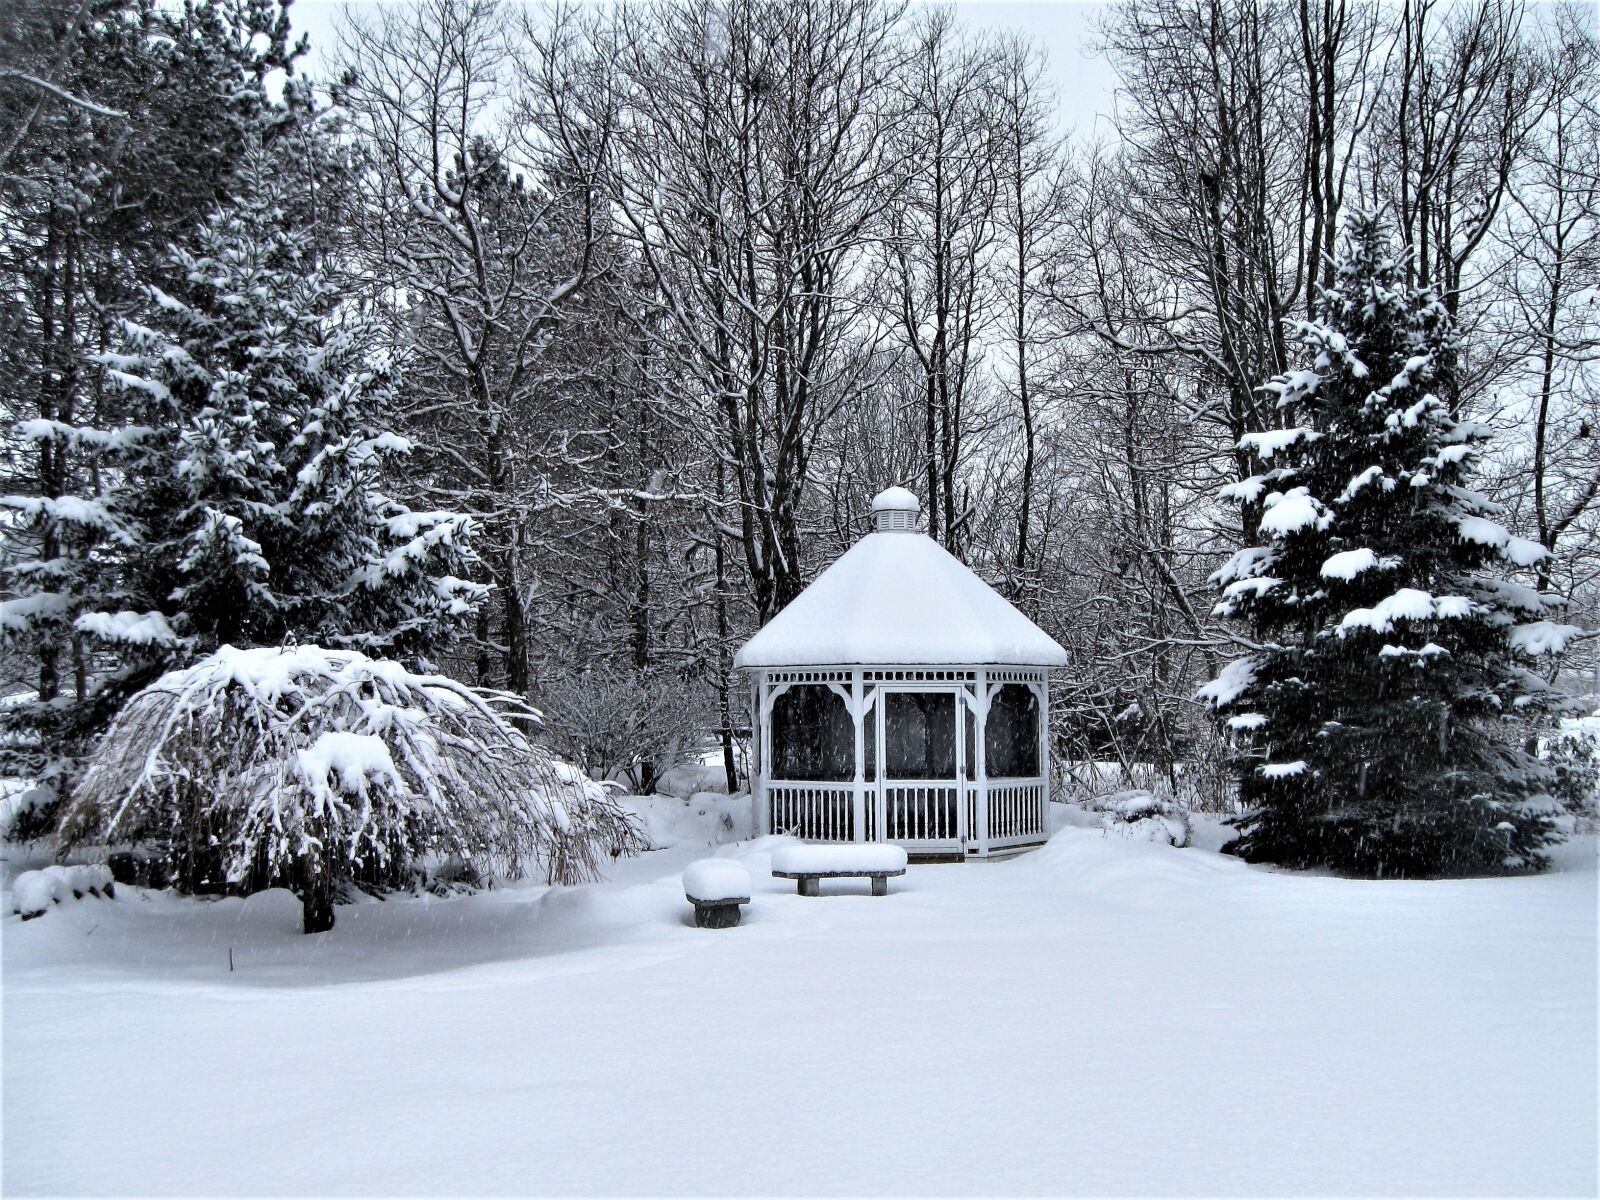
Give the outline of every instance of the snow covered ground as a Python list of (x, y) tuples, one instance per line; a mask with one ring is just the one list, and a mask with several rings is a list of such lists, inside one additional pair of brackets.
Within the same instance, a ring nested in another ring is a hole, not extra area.
[(750, 866), (756, 894), (737, 930), (692, 929), (678, 873), (722, 833), (711, 800), (654, 815), (678, 830), (677, 845), (616, 865), (611, 883), (578, 888), (509, 887), (469, 897), (389, 900), (341, 908), (331, 934), (300, 936), (298, 905), (284, 892), (205, 904), (121, 887), (116, 900), (70, 900), (35, 921), (3, 920), (3, 1189), (5, 1193), (475, 1194), (1594, 1194), (1596, 1189), (1596, 879), (1592, 838), (1563, 849), (1558, 871), (1535, 879), (1375, 884), (1260, 870), (1203, 849), (1173, 850), (1068, 826), (1042, 851), (995, 865), (915, 866), (880, 899), (861, 881), (836, 882), (813, 900), (767, 874), (775, 839), (720, 848)]

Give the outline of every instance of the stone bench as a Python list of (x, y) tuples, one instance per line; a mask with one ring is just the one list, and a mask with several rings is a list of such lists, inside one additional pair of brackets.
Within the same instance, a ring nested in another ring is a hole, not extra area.
[(797, 895), (815, 897), (819, 895), (820, 880), (827, 878), (866, 878), (870, 880), (872, 896), (887, 895), (889, 878), (904, 875), (907, 869), (907, 855), (902, 847), (881, 843), (843, 843), (786, 846), (774, 853), (772, 876), (797, 881)]

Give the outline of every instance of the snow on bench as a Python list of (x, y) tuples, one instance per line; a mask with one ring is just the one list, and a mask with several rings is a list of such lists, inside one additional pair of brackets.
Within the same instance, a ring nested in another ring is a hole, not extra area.
[(70, 898), (81, 898), (86, 895), (114, 897), (114, 887), (110, 870), (102, 865), (54, 866), (24, 872), (17, 877), (12, 888), (13, 911), (25, 921), (41, 915), (54, 904)]
[(887, 895), (887, 878), (906, 874), (907, 854), (903, 847), (885, 843), (843, 843), (839, 844), (807, 844), (782, 847), (773, 854), (773, 877), (797, 880), (797, 894), (804, 896), (817, 896), (820, 878), (861, 877), (870, 878), (872, 895)]
[(752, 890), (749, 872), (743, 865), (730, 859), (709, 858), (694, 861), (683, 871), (683, 884), (686, 896), (695, 907), (695, 925), (702, 928), (730, 928), (740, 924), (740, 906), (749, 902)]

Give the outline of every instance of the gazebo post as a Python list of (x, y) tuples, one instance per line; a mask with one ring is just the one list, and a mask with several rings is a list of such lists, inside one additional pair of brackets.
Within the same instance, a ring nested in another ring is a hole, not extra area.
[(850, 706), (854, 729), (854, 771), (852, 797), (852, 821), (853, 841), (865, 842), (865, 746), (864, 730), (865, 694), (862, 669), (857, 667), (852, 670)]
[(970, 832), (977, 842), (980, 857), (989, 856), (989, 796), (986, 755), (986, 726), (989, 707), (988, 672), (984, 667), (978, 667), (973, 695), (975, 708), (974, 757), (974, 781), (979, 800), (977, 806), (977, 829)]
[(1041, 783), (1039, 820), (1041, 833), (1047, 837), (1049, 833), (1048, 826), (1050, 782), (1049, 730), (1050, 726), (1049, 693), (1049, 671), (1042, 671), (1037, 693), (1040, 698), (1040, 710), (1038, 722), (1039, 738), (1039, 762)]
[(762, 784), (759, 798), (758, 835), (771, 834), (771, 812), (767, 797), (767, 783), (771, 778), (772, 759), (770, 717), (773, 698), (768, 670), (759, 673), (756, 716), (758, 730), (759, 768)]

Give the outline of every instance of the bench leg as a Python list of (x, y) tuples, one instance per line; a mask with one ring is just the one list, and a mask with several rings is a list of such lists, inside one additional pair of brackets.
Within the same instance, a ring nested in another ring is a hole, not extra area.
[(875, 876), (871, 878), (871, 894), (874, 896), (886, 896), (888, 891), (888, 879), (884, 876)]
[(819, 880), (814, 877), (801, 877), (797, 882), (797, 895), (815, 897), (819, 896)]

